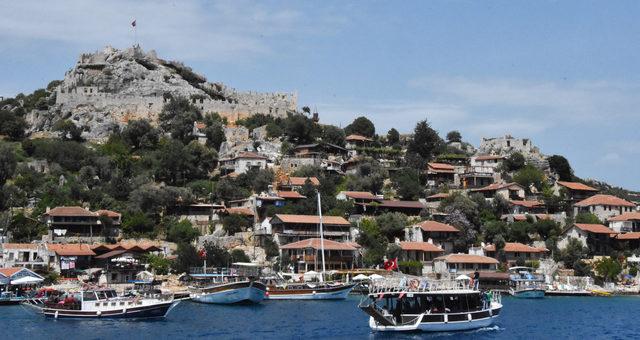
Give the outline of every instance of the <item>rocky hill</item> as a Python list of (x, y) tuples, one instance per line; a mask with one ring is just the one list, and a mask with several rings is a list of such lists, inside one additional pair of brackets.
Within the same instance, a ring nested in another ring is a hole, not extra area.
[(154, 122), (165, 103), (172, 98), (179, 96), (187, 98), (204, 112), (217, 112), (232, 121), (258, 113), (284, 117), (287, 112), (297, 110), (297, 95), (290, 93), (270, 93), (240, 92), (221, 83), (208, 82), (206, 78), (179, 62), (165, 60), (158, 57), (154, 51), (145, 52), (138, 46), (123, 50), (107, 47), (103, 50), (94, 53), (82, 54), (74, 67), (66, 72), (64, 79), (51, 89), (51, 97), (49, 101), (55, 103), (44, 110), (33, 110), (27, 116), (27, 120), (31, 127), (31, 132), (48, 132), (58, 119), (70, 119), (84, 130), (85, 137), (91, 139), (105, 138), (116, 126), (121, 126), (131, 119), (146, 118)]

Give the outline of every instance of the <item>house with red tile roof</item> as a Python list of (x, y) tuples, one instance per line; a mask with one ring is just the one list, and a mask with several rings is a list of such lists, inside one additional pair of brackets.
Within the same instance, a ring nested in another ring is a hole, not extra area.
[(542, 213), (547, 213), (546, 208), (544, 202), (539, 201), (535, 200), (509, 200), (509, 204), (512, 214), (523, 214), (527, 213), (531, 214)]
[(514, 182), (510, 183), (494, 183), (485, 187), (469, 190), (472, 192), (477, 192), (483, 194), (487, 199), (491, 199), (497, 195), (501, 196), (507, 200), (525, 200), (525, 189), (520, 185)]
[(609, 218), (629, 212), (633, 212), (636, 208), (635, 204), (626, 200), (612, 195), (600, 194), (596, 194), (574, 204), (574, 215), (581, 213), (591, 213), (597, 216), (603, 222), (607, 221)]
[(366, 147), (371, 145), (373, 141), (372, 139), (361, 135), (356, 134), (353, 134), (346, 136), (345, 140), (346, 144), (345, 147), (349, 150), (354, 150), (359, 147)]
[(352, 269), (356, 266), (359, 253), (358, 251), (359, 245), (348, 242), (339, 242), (327, 239), (323, 240), (319, 238), (309, 238), (279, 246), (282, 258), (288, 258), (294, 265), (298, 274), (312, 270), (318, 272), (322, 271), (322, 256), (321, 249), (324, 248), (325, 266), (326, 270)]
[(449, 273), (453, 275), (466, 274), (470, 274), (477, 270), (479, 271), (496, 272), (499, 261), (494, 258), (480, 255), (456, 253), (457, 254), (450, 254), (438, 257), (434, 259), (434, 273), (443, 274)]
[[(121, 216), (119, 213), (108, 210), (100, 210), (93, 212), (88, 209), (77, 206), (61, 206), (51, 209), (47, 208), (46, 212), (42, 215), (42, 219), (49, 229), (48, 240), (55, 242), (104, 242), (106, 237), (114, 237), (118, 235)], [(108, 225), (103, 223), (104, 218), (109, 218), (112, 222)]]
[(257, 153), (251, 152), (241, 152), (234, 157), (228, 158), (220, 159), (220, 166), (221, 174), (225, 175), (229, 173), (243, 174), (252, 169), (266, 169), (267, 163), (268, 158), (264, 156)]
[(429, 162), (427, 165), (426, 173), (427, 177), (427, 186), (432, 187), (437, 187), (444, 184), (450, 185), (454, 185), (456, 181), (456, 173), (455, 168), (453, 165), (445, 163)]
[(427, 207), (419, 201), (390, 200), (379, 199), (369, 202), (355, 202), (356, 213), (369, 216), (375, 216), (389, 212), (395, 212), (402, 213), (408, 216), (419, 216), (422, 210)]
[[(518, 260), (525, 261), (539, 260), (546, 257), (549, 253), (549, 250), (545, 248), (536, 247), (516, 242), (506, 242), (504, 247), (502, 250), (506, 258), (507, 263), (512, 267)], [(496, 251), (495, 245), (486, 245), (483, 249), (487, 256), (499, 259), (499, 252)]]
[(447, 193), (438, 193), (426, 197), (425, 201), (428, 211), (432, 213), (436, 211), (439, 207), (441, 202), (451, 194)]
[(378, 200), (379, 198), (378, 196), (373, 194), (374, 193), (359, 191), (341, 191), (336, 197), (336, 199), (341, 200), (351, 200), (355, 203), (369, 203)]
[(432, 243), (442, 249), (444, 254), (447, 254), (453, 252), (455, 239), (459, 237), (460, 231), (455, 227), (451, 225), (435, 221), (430, 220), (428, 221), (423, 221), (409, 227), (409, 239), (413, 241)]
[(564, 230), (559, 239), (557, 245), (559, 249), (564, 249), (572, 238), (580, 241), (584, 246), (589, 248), (591, 252), (598, 255), (607, 254), (611, 246), (611, 241), (618, 233), (602, 224), (595, 224), (575, 223)]
[(433, 271), (433, 260), (444, 253), (444, 250), (435, 244), (428, 242), (421, 242), (404, 241), (396, 243), (402, 249), (400, 259), (403, 261), (418, 261), (422, 263), (422, 273), (426, 274)]
[(556, 181), (553, 187), (553, 189), (556, 195), (559, 195), (561, 191), (565, 192), (569, 201), (573, 204), (577, 202), (585, 199), (598, 193), (599, 190), (585, 184), (578, 182), (560, 181)]
[(615, 216), (608, 219), (608, 224), (611, 229), (617, 232), (623, 233), (634, 232), (640, 232), (640, 212), (636, 211), (631, 212), (627, 212), (620, 215)]
[(320, 182), (317, 177), (296, 177), (292, 176), (290, 177), (288, 176), (278, 183), (278, 190), (285, 191), (299, 191), (304, 185), (308, 180), (312, 186), (316, 187), (320, 186)]
[(23, 267), (38, 270), (42, 270), (48, 268), (49, 264), (49, 253), (46, 247), (43, 243), (0, 243), (0, 267)]
[[(276, 214), (269, 220), (264, 220), (260, 228), (262, 231), (258, 234), (271, 234), (278, 244), (286, 244), (310, 238), (320, 238), (319, 227), (320, 220), (317, 215)], [(323, 232), (325, 240), (331, 240), (339, 242), (344, 242), (349, 241), (351, 226), (350, 222), (340, 216), (322, 216), (323, 226)]]
[(7, 290), (7, 286), (13, 285), (14, 287), (21, 284), (18, 280), (26, 278), (30, 278), (36, 281), (41, 282), (45, 279), (42, 276), (29, 269), (22, 267), (7, 267), (3, 268), (0, 268), (0, 290), (3, 291)]

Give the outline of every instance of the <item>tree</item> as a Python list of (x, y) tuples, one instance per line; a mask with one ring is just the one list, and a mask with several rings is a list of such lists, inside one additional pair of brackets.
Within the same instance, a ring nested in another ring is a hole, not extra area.
[(394, 128), (392, 128), (388, 131), (387, 136), (387, 142), (389, 146), (391, 146), (398, 145), (400, 141), (400, 136), (399, 131)]
[(230, 256), (231, 262), (235, 263), (238, 262), (251, 262), (251, 260), (248, 255), (247, 256), (243, 249), (234, 249), (230, 251)]
[(511, 223), (508, 227), (508, 235), (507, 239), (513, 242), (517, 242), (527, 244), (530, 242), (529, 232), (530, 234), (533, 230), (533, 227), (530, 222), (524, 221), (518, 221)]
[(535, 223), (533, 224), (533, 228), (542, 240), (555, 239), (560, 235), (561, 231), (560, 225), (554, 221), (549, 219), (540, 219)]
[(21, 116), (13, 112), (6, 110), (0, 109), (0, 135), (7, 135), (10, 139), (15, 141), (23, 139), (25, 135), (25, 131), (28, 127), (26, 120)]
[(526, 165), (526, 166), (517, 171), (513, 176), (513, 180), (517, 183), (523, 186), (527, 192), (531, 191), (532, 184), (538, 191), (542, 190), (545, 183), (545, 176), (543, 172), (535, 167), (531, 165)]
[(558, 175), (558, 179), (562, 181), (573, 181), (574, 178), (573, 171), (568, 161), (565, 157), (558, 155), (553, 155), (547, 158), (548, 163), (549, 161), (549, 166), (552, 171)]
[(289, 114), (285, 120), (284, 124), (285, 128), (285, 132), (290, 142), (297, 144), (313, 143), (318, 136), (320, 131), (316, 124), (309, 118), (301, 114)]
[(174, 268), (177, 273), (190, 273), (190, 268), (200, 266), (204, 263), (199, 257), (196, 248), (192, 244), (186, 243), (178, 244), (176, 253), (177, 257)]
[(229, 214), (223, 218), (222, 222), (224, 231), (225, 230), (228, 235), (233, 235), (240, 232), (247, 230), (251, 225), (251, 221), (246, 216), (238, 214)]
[(14, 150), (10, 145), (6, 144), (0, 144), (0, 186), (4, 185), (9, 178), (12, 178), (16, 170), (17, 163), (16, 156)]
[(502, 221), (495, 220), (493, 221), (489, 221), (485, 223), (482, 227), (484, 239), (487, 243), (491, 243), (495, 244), (498, 237), (502, 237), (502, 241), (504, 242), (504, 238), (508, 231), (508, 227), (506, 222)]
[(208, 241), (204, 243), (204, 247), (206, 254), (207, 266), (218, 267), (228, 267), (231, 261), (231, 257), (229, 253), (223, 248), (219, 246), (212, 242)]
[(187, 168), (190, 170), (185, 177), (190, 180), (192, 180), (208, 178), (210, 172), (214, 170), (217, 162), (218, 156), (217, 152), (213, 149), (207, 146), (201, 144), (197, 141), (194, 140), (184, 147), (184, 152), (190, 156), (186, 159), (191, 159), (191, 166)]
[(422, 187), (420, 183), (420, 176), (418, 170), (407, 168), (403, 170), (396, 173), (391, 179), (394, 186), (398, 194), (402, 199), (407, 200), (417, 200), (422, 192)]
[(556, 254), (556, 261), (562, 261), (566, 268), (573, 269), (576, 263), (586, 257), (588, 253), (588, 248), (584, 246), (582, 242), (575, 238), (570, 238), (566, 246), (558, 252)]
[(156, 164), (155, 168), (155, 172), (157, 179), (173, 184), (182, 183), (186, 182), (189, 179), (197, 178), (197, 176), (191, 176), (195, 169), (194, 166), (195, 159), (192, 153), (186, 151), (184, 146), (180, 140), (174, 139), (163, 139), (161, 142), (159, 147), (155, 154), (155, 160)]
[(187, 144), (194, 139), (193, 130), (194, 122), (202, 118), (200, 111), (196, 106), (192, 105), (188, 99), (181, 97), (177, 98), (174, 98), (164, 105), (164, 106), (158, 117), (160, 125), (164, 132), (167, 132), (171, 134), (172, 138), (179, 140), (184, 144)]
[(454, 246), (457, 251), (466, 251), (470, 245), (474, 244), (477, 240), (478, 231), (476, 227), (470, 222), (462, 211), (456, 209), (451, 211), (444, 221), (447, 224), (449, 224), (455, 227), (461, 231), (458, 237), (454, 240)]
[(121, 134), (124, 141), (135, 150), (144, 149), (153, 149), (157, 146), (159, 139), (159, 133), (157, 129), (152, 126), (148, 120), (144, 119), (138, 120), (131, 120), (123, 130)]
[(149, 254), (144, 255), (144, 262), (148, 263), (150, 268), (155, 274), (160, 275), (164, 275), (168, 274), (172, 263), (172, 261), (161, 255), (156, 255), (151, 253), (147, 253)]
[(323, 142), (334, 144), (340, 146), (345, 146), (345, 134), (344, 130), (338, 127), (331, 125), (324, 125), (321, 138)]
[(380, 229), (374, 220), (370, 219), (363, 219), (359, 226), (360, 232), (356, 241), (366, 249), (363, 256), (363, 261), (365, 265), (370, 267), (372, 266), (381, 265), (387, 248), (388, 242), (387, 238), (380, 232)]
[(360, 135), (371, 138), (375, 135), (375, 127), (373, 123), (367, 117), (361, 116), (356, 119), (344, 129), (347, 135), (355, 134)]
[(186, 220), (181, 220), (179, 221), (175, 218), (171, 218), (166, 224), (166, 239), (171, 242), (180, 243), (190, 243), (194, 241), (200, 234), (198, 230), (194, 229), (190, 221)]
[(606, 282), (613, 281), (615, 282), (618, 276), (622, 271), (622, 265), (616, 259), (609, 257), (605, 257), (595, 262), (595, 267), (596, 273)]
[(215, 197), (220, 200), (224, 201), (228, 201), (248, 197), (251, 193), (247, 189), (243, 188), (237, 186), (232, 179), (228, 178), (222, 178), (215, 184), (214, 193)]
[(449, 132), (448, 132), (446, 136), (447, 141), (451, 143), (452, 142), (460, 142), (462, 141), (462, 137), (460, 132), (456, 130), (454, 130)]
[(403, 238), (404, 234), (404, 230), (408, 223), (407, 216), (401, 213), (396, 212), (390, 213), (384, 213), (376, 217), (375, 221), (381, 233), (386, 237), (388, 241), (393, 241), (395, 237)]
[(20, 212), (13, 216), (9, 226), (9, 229), (12, 235), (13, 242), (22, 242), (29, 243), (36, 239), (41, 235), (45, 235), (47, 232), (47, 227), (43, 224), (33, 219), (25, 217), (24, 213)]
[(59, 132), (59, 136), (62, 140), (66, 141), (70, 140), (78, 142), (84, 141), (81, 136), (82, 132), (82, 128), (77, 127), (71, 120), (65, 119), (63, 120), (59, 120), (55, 123), (53, 127), (53, 131)]
[(204, 133), (207, 138), (206, 144), (216, 150), (219, 150), (222, 143), (226, 141), (226, 137), (225, 135), (224, 126), (219, 122), (215, 122), (211, 125), (209, 125), (204, 129)]
[(521, 169), (525, 166), (526, 162), (525, 158), (522, 154), (518, 152), (514, 152), (508, 157), (503, 161), (503, 165), (506, 171), (511, 172), (517, 171)]
[(413, 139), (408, 143), (407, 153), (417, 155), (421, 158), (423, 163), (421, 166), (424, 167), (424, 162), (431, 160), (438, 151), (442, 149), (443, 145), (443, 141), (438, 134), (429, 124), (426, 120), (418, 122), (414, 130)]
[(129, 237), (137, 237), (145, 235), (150, 235), (154, 234), (155, 230), (155, 225), (154, 221), (150, 218), (143, 212), (126, 212), (123, 214), (122, 229), (123, 234)]
[(375, 193), (380, 192), (384, 186), (384, 182), (388, 175), (387, 171), (376, 161), (367, 161), (360, 164), (356, 170), (356, 174), (347, 176), (347, 189), (355, 191), (369, 191)]
[(602, 222), (595, 214), (587, 212), (583, 212), (576, 215), (575, 219), (575, 223), (596, 224), (602, 224)]

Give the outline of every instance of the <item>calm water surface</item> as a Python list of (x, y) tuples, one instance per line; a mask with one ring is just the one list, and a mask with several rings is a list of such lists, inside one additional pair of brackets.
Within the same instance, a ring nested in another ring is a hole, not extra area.
[(360, 298), (355, 296), (343, 301), (268, 301), (256, 306), (223, 306), (196, 304), (185, 300), (173, 310), (166, 319), (150, 321), (120, 321), (98, 320), (85, 321), (45, 319), (31, 310), (21, 306), (0, 306), (0, 328), (3, 339), (108, 339), (221, 338), (261, 339), (326, 338), (358, 339), (371, 338), (415, 339), (422, 338), (453, 339), (634, 339), (640, 338), (640, 297), (591, 298), (587, 297), (552, 297), (541, 300), (522, 300), (505, 297), (503, 312), (494, 327), (463, 333), (412, 333), (408, 334), (372, 333), (367, 325), (368, 317), (356, 307)]

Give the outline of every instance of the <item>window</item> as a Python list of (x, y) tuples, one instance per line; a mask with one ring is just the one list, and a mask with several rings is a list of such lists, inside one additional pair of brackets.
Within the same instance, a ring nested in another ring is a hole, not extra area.
[(94, 301), (96, 300), (96, 296), (94, 292), (83, 292), (83, 301)]

